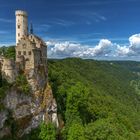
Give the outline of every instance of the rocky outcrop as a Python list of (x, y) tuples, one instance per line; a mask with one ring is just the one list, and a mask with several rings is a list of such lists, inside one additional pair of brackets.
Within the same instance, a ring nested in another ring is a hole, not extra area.
[(57, 106), (55, 98), (53, 96), (51, 87), (48, 85), (44, 92), (43, 107), (45, 110), (44, 120), (47, 122), (50, 121), (54, 123), (57, 128), (59, 127), (59, 125), (57, 113)]
[(44, 66), (41, 66), (36, 69), (30, 69), (25, 71), (25, 74), (29, 83), (31, 87), (33, 95), (35, 92), (40, 92), (41, 89), (42, 91), (45, 87), (47, 82), (47, 75), (44, 70)]
[(31, 130), (38, 127), (43, 120), (47, 123), (50, 121), (54, 123), (58, 128), (59, 126), (57, 114), (57, 105), (52, 93), (51, 87), (47, 81), (47, 79), (44, 75), (43, 71), (41, 69), (37, 71), (35, 71), (31, 70), (27, 72), (26, 70), (25, 75), (31, 87), (31, 89), (30, 93), (24, 93), (24, 92), (20, 90), (14, 85), (9, 89), (7, 91), (6, 96), (3, 101), (4, 106), (7, 111), (0, 112), (0, 135), (3, 136), (2, 134), (6, 135), (5, 134), (7, 129), (8, 135), (11, 128), (6, 126), (5, 125), (5, 121), (9, 119), (8, 116), (10, 111), (10, 115), (13, 119), (18, 128), (17, 132), (16, 132), (19, 137), (23, 136), (24, 134), (28, 134)]
[(4, 127), (4, 124), (7, 119), (8, 112), (7, 111), (4, 111), (0, 112), (0, 129)]
[(3, 127), (0, 132), (0, 138), (3, 138), (4, 136), (11, 135), (11, 129), (8, 127)]
[(10, 129), (9, 127), (5, 126), (5, 123), (8, 118), (8, 112), (6, 109), (5, 111), (1, 111), (0, 114), (0, 138), (5, 137), (3, 136), (10, 135), (11, 134)]
[(4, 100), (4, 104), (7, 109), (11, 110), (15, 110), (19, 107), (17, 106), (22, 106), (22, 104), (26, 104), (30, 105), (32, 99), (31, 96), (25, 94), (18, 90), (17, 87), (13, 87), (7, 91), (6, 96)]

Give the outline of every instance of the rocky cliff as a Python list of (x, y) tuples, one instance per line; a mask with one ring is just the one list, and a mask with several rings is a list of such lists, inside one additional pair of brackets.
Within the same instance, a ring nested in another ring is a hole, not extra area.
[(29, 91), (25, 93), (21, 88), (18, 88), (22, 85), (19, 84), (19, 86), (14, 82), (6, 91), (6, 93), (4, 99), (0, 101), (3, 105), (3, 108), (0, 113), (0, 138), (1, 138), (5, 135), (12, 135), (12, 128), (16, 129), (16, 131), (14, 131), (16, 136), (19, 137), (23, 136), (24, 134), (28, 134), (32, 129), (37, 128), (42, 121), (45, 121), (46, 123), (50, 121), (54, 123), (58, 128), (59, 126), (57, 115), (57, 105), (52, 93), (51, 87), (47, 81), (47, 76), (43, 68), (39, 67), (39, 68), (35, 70), (31, 69), (27, 71), (24, 71), (23, 74), (26, 78), (30, 87)]

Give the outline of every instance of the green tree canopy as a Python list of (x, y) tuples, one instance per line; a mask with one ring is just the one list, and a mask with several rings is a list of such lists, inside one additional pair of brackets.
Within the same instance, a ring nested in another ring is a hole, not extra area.
[(40, 130), (41, 128), (41, 132), (40, 132), (39, 136), (41, 139), (42, 140), (56, 140), (56, 128), (55, 127), (52, 123), (48, 123), (47, 125), (43, 122), (42, 124), (41, 122)]

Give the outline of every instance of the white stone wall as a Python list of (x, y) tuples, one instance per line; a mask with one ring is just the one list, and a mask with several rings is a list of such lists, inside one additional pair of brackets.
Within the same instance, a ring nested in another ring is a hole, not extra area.
[(35, 48), (35, 44), (32, 43), (28, 38), (29, 37), (25, 37), (24, 39), (23, 37), (17, 45), (16, 48), (16, 61), (17, 63), (19, 59), (17, 59), (21, 56), (25, 57), (24, 58), (25, 64), (25, 69), (34, 68), (34, 58), (33, 49)]
[(28, 34), (28, 28), (27, 13), (24, 11), (18, 10), (15, 12), (16, 18), (16, 45), (18, 43), (20, 39), (24, 36), (27, 36)]

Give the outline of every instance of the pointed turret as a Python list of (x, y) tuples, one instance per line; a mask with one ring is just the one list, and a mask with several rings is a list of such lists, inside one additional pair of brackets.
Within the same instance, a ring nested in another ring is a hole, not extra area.
[(31, 22), (30, 27), (30, 34), (33, 34), (33, 24)]

